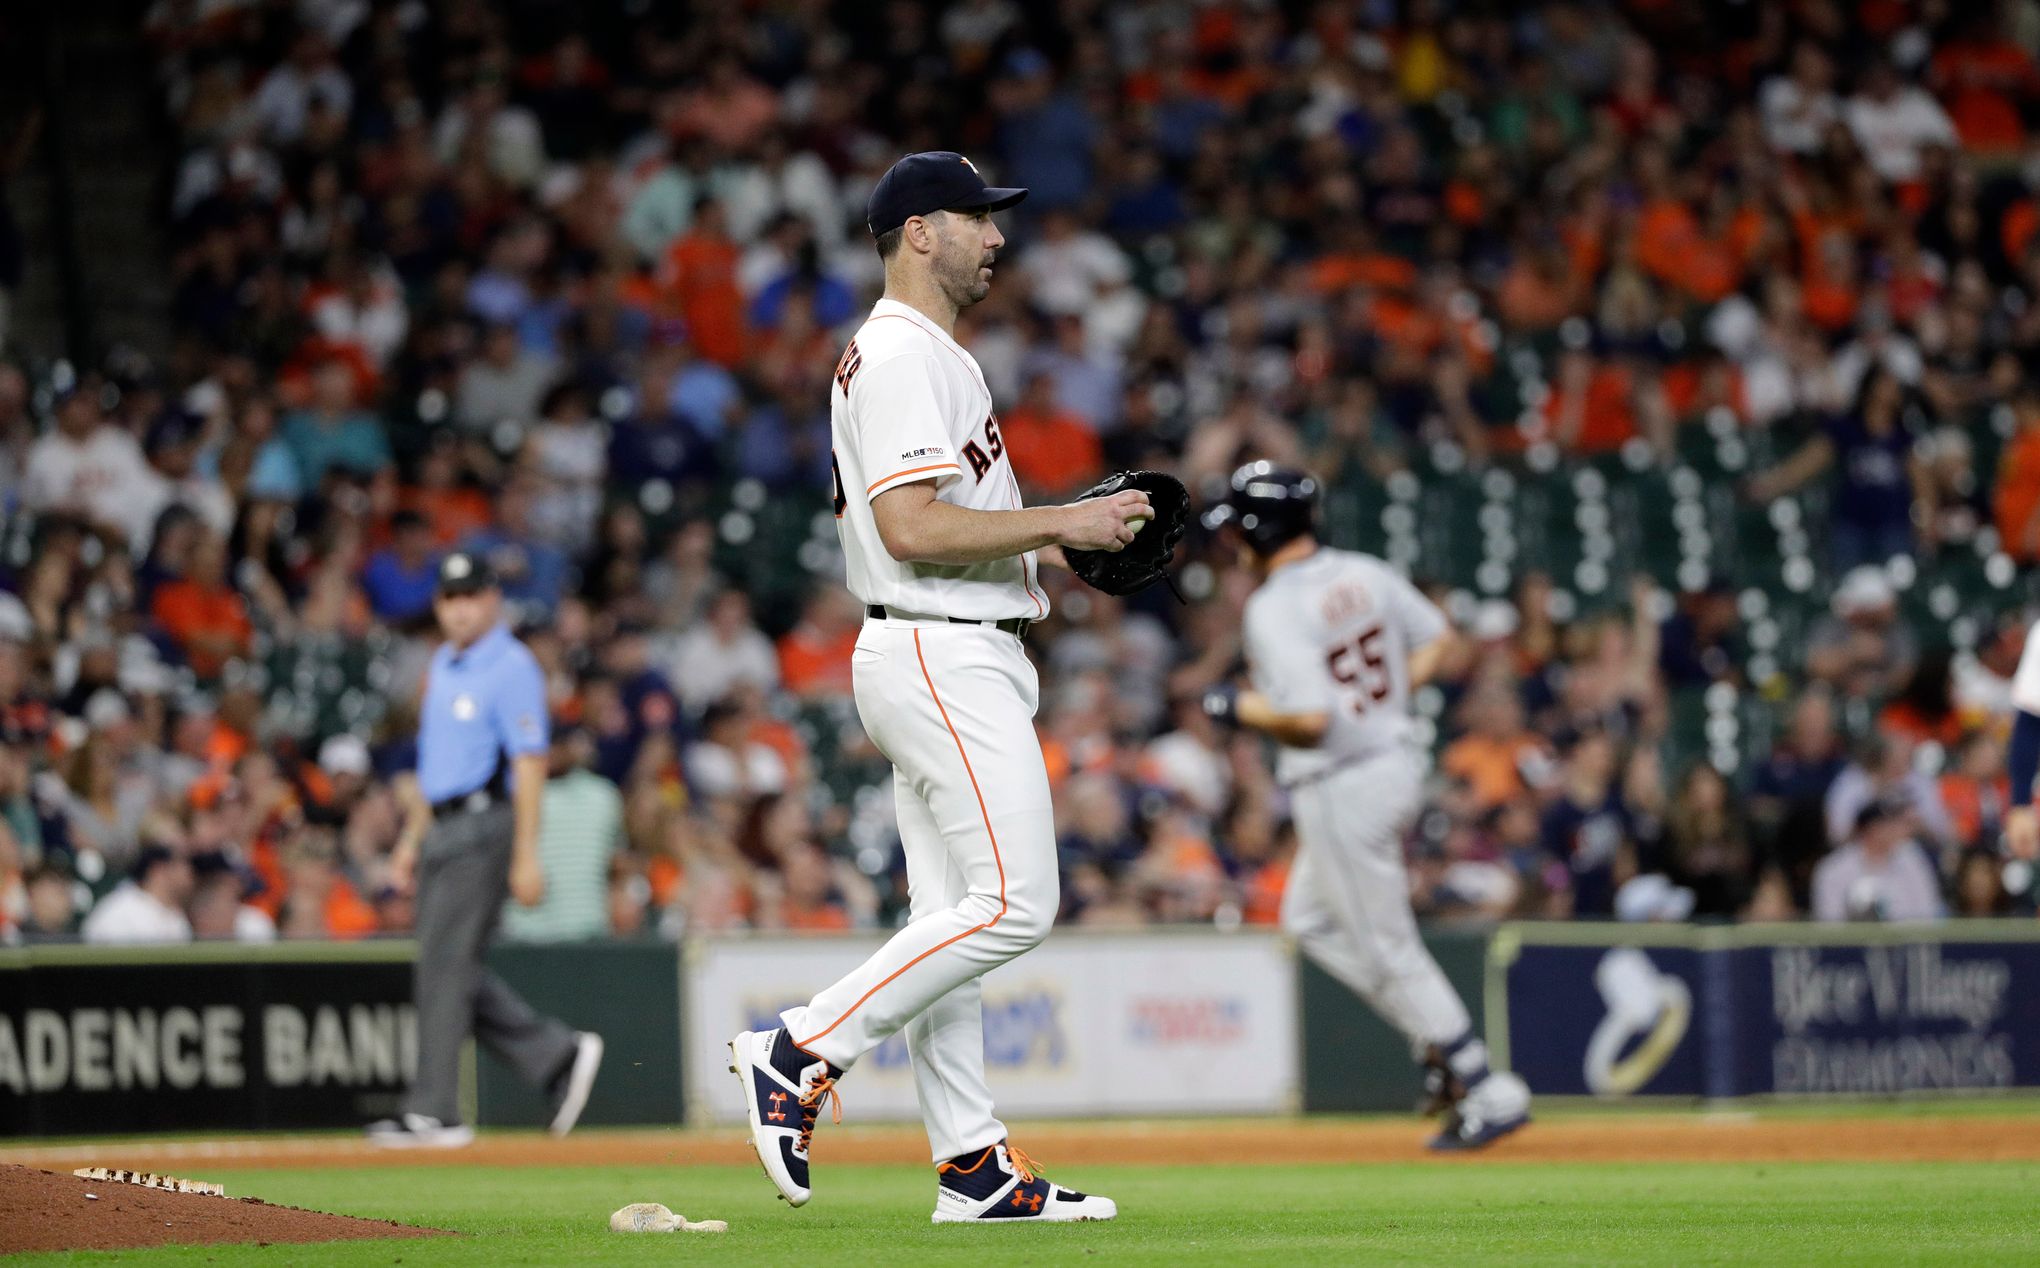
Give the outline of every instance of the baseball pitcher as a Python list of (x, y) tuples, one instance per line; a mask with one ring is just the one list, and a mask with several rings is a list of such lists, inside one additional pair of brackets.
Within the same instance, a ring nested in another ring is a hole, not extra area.
[(1216, 719), (1264, 733), (1280, 745), (1276, 776), (1288, 791), (1300, 845), (1283, 901), (1282, 923), (1311, 957), (1405, 1035), (1423, 1066), (1434, 1113), (1445, 1115), (1433, 1149), (1478, 1149), (1528, 1123), (1528, 1090), (1514, 1074), (1490, 1071), (1485, 1046), (1472, 1032), (1468, 1012), (1419, 937), (1409, 902), (1402, 843), (1421, 806), (1425, 763), (1413, 736), (1409, 697), (1435, 671), (1451, 629), (1440, 610), (1379, 558), (1320, 545), (1315, 535), (1316, 483), (1309, 475), (1261, 461), (1234, 472), (1226, 501), (1205, 513), (1205, 526), (1237, 534), (1242, 564), (1263, 581), (1244, 609), (1244, 639), (1253, 690), (1214, 689), (1204, 705)]
[(836, 513), (850, 587), (868, 611), (853, 657), (854, 698), (868, 734), (893, 765), (898, 824), (909, 878), (911, 921), (866, 962), (782, 1018), (782, 1028), (736, 1035), (730, 1049), (750, 1113), (751, 1142), (781, 1197), (798, 1207), (810, 1198), (809, 1145), (824, 1099), (841, 1119), (834, 1087), (866, 1052), (903, 1028), (939, 1178), (935, 1222), (1111, 1220), (1115, 1203), (1050, 1184), (1007, 1139), (986, 1087), (979, 976), (1031, 949), (1046, 936), (1059, 904), (1056, 844), (1048, 779), (1033, 724), (1039, 684), (1021, 640), (1050, 607), (1037, 573), (1043, 558), (1062, 563), (1061, 549), (1118, 553), (1156, 513), (1147, 493), (1133, 487), (1060, 506), (1024, 509), (982, 372), (953, 334), (958, 311), (985, 298), (1003, 236), (990, 217), (1024, 198), (1025, 189), (988, 187), (970, 160), (950, 151), (906, 156), (876, 184), (867, 217), (885, 267), (886, 291), (841, 356), (831, 394)]
[(2036, 776), (2040, 776), (2040, 620), (2030, 627), (2012, 683), (2013, 723), (2007, 751), (2009, 783), (2009, 805), (2005, 816), (2003, 834), (2007, 852), (2014, 858), (2024, 860), (2040, 859), (2040, 813), (2035, 813), (2034, 794)]

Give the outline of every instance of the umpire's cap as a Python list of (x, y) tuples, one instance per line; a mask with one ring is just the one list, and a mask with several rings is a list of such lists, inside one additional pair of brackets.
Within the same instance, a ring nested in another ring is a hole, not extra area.
[(1240, 466), (1230, 478), (1226, 498), (1203, 514), (1202, 524), (1213, 531), (1229, 524), (1235, 527), (1257, 554), (1268, 555), (1292, 540), (1315, 532), (1319, 485), (1307, 472), (1261, 460)]
[(1027, 188), (989, 187), (970, 160), (953, 151), (932, 151), (907, 155), (895, 163), (878, 181), (867, 201), (867, 226), (875, 238), (903, 225), (908, 218), (945, 210), (996, 211), (1015, 205), (1028, 195)]
[(453, 596), (477, 593), (495, 588), (497, 583), (494, 573), (480, 555), (466, 551), (457, 551), (443, 558), (438, 570), (437, 591), (441, 596)]

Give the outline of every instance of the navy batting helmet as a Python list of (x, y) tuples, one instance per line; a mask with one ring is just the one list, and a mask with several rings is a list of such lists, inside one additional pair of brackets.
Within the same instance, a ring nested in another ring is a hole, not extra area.
[(1201, 519), (1206, 528), (1214, 531), (1227, 524), (1233, 525), (1257, 554), (1267, 555), (1296, 538), (1315, 532), (1319, 485), (1308, 473), (1262, 460), (1242, 465), (1230, 477), (1226, 499), (1206, 512)]

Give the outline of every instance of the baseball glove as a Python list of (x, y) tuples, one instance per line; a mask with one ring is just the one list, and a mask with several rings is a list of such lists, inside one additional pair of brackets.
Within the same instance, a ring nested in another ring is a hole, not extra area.
[(1168, 577), (1168, 568), (1176, 546), (1186, 531), (1190, 508), (1188, 491), (1180, 479), (1162, 471), (1142, 470), (1114, 473), (1082, 494), (1078, 500), (1109, 496), (1130, 489), (1146, 492), (1155, 515), (1126, 547), (1116, 552), (1065, 548), (1063, 552), (1071, 570), (1090, 586), (1113, 595), (1130, 595)]

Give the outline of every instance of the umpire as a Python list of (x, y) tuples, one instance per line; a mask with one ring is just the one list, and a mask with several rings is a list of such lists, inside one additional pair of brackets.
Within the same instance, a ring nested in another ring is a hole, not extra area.
[(446, 641), (432, 658), (422, 709), (414, 814), (391, 860), (397, 885), (406, 885), (415, 868), (417, 884), (414, 994), (417, 1016), (417, 1071), (399, 1117), (369, 1127), (372, 1143), (394, 1148), (455, 1148), (473, 1141), (473, 1126), (460, 1122), (458, 1075), (463, 1042), (471, 1033), (532, 1085), (548, 1090), (554, 1104), (553, 1135), (570, 1131), (584, 1107), (602, 1058), (602, 1038), (542, 1016), (484, 966), (483, 959), (508, 895), (527, 906), (539, 903), (546, 888), (537, 847), (542, 795), (547, 776), (549, 729), (543, 675), (534, 657), (501, 620), (501, 591), (484, 560), (461, 551), (440, 564), (433, 608)]

